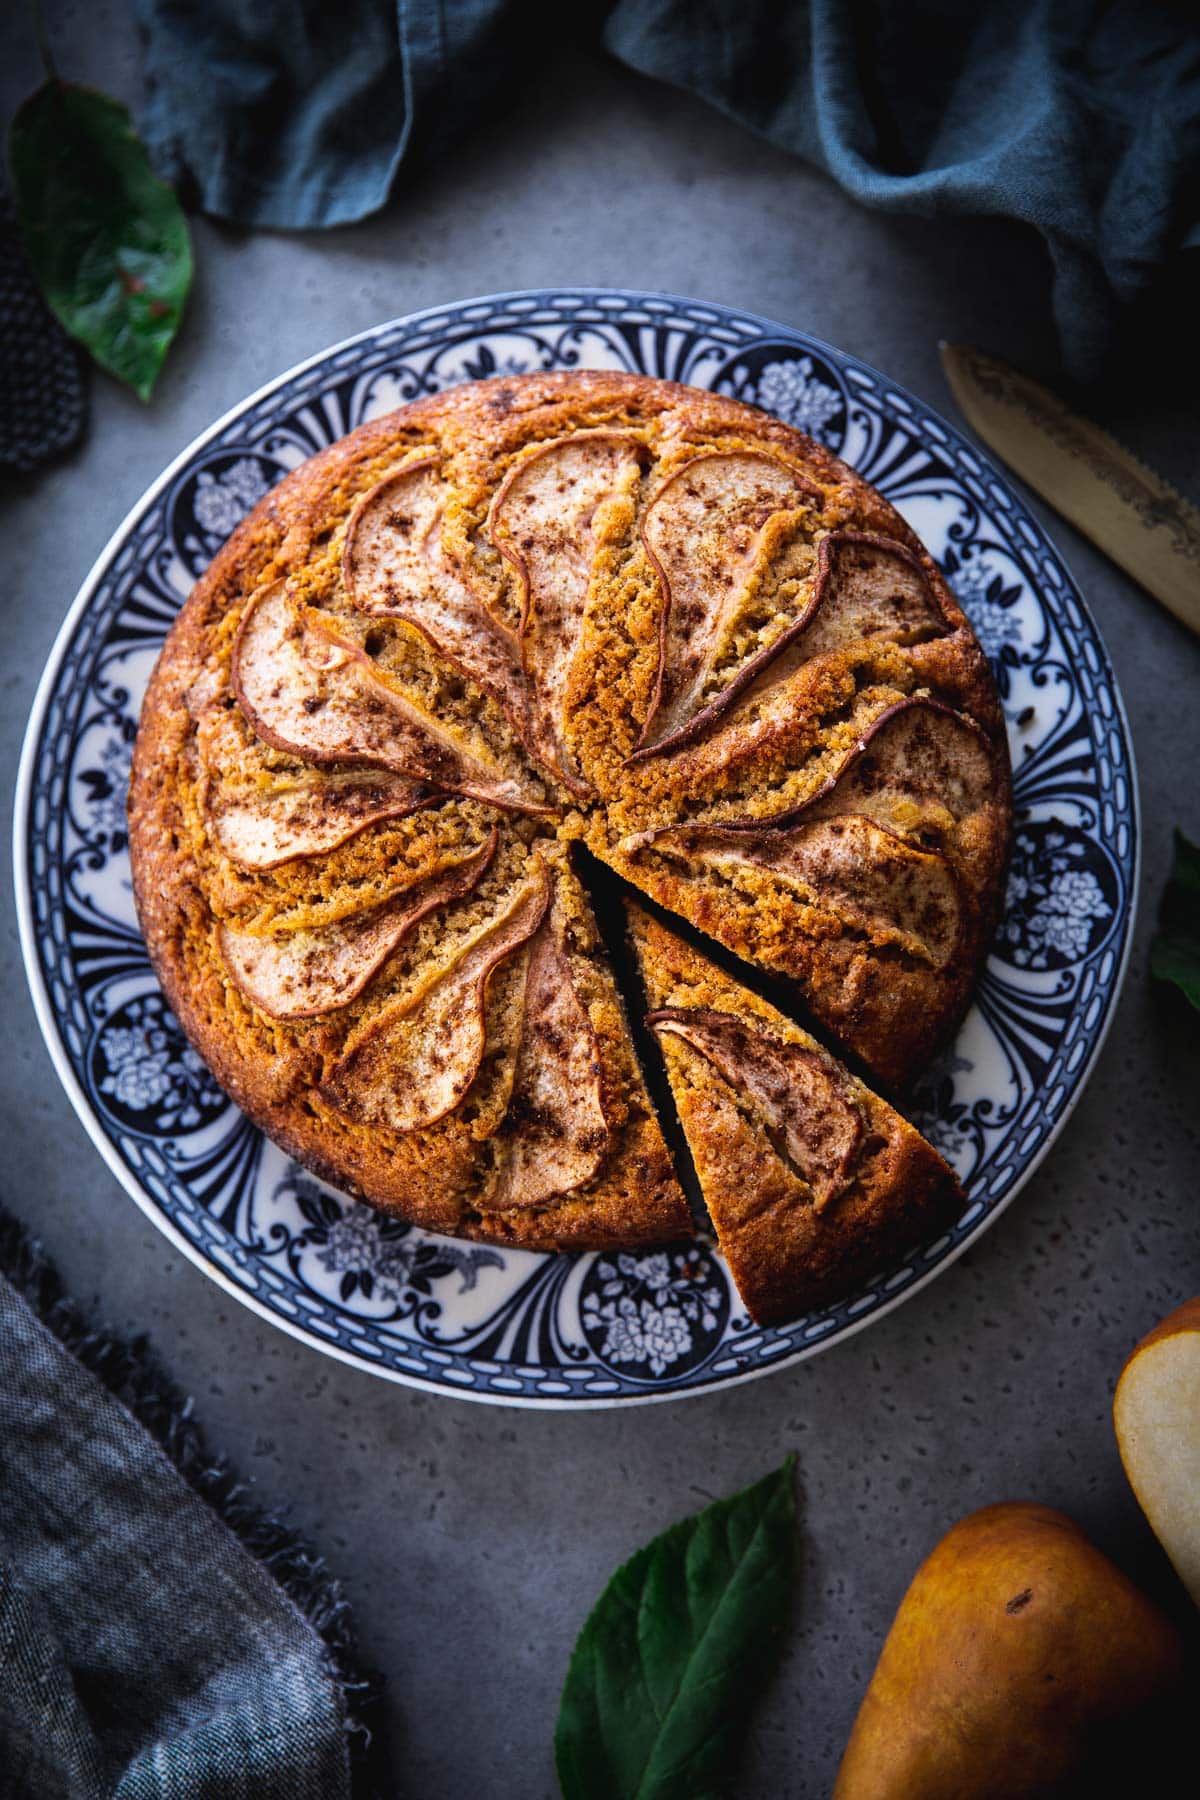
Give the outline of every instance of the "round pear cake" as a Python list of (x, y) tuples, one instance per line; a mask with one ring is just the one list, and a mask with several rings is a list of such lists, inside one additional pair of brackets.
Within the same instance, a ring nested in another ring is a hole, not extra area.
[(630, 1247), (714, 1229), (752, 1316), (775, 1321), (843, 1293), (952, 1221), (963, 1203), (954, 1175), (893, 1104), (961, 1020), (996, 917), (1010, 826), (1010, 778), (1000, 705), (984, 656), (940, 571), (892, 506), (821, 446), (746, 404), (635, 375), (578, 371), (479, 381), (422, 400), (360, 429), (292, 472), (238, 529), (191, 594), (165, 645), (142, 710), (129, 806), (135, 893), (153, 962), (182, 1027), (230, 1095), (289, 1155), (374, 1205), (439, 1232), (551, 1250)]

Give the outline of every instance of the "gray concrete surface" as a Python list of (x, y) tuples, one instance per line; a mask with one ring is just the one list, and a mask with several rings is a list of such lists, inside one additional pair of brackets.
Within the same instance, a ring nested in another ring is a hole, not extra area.
[[(1144, 812), (1144, 880), (1138, 936), (1115, 1025), (1086, 1095), (1042, 1171), (984, 1240), (919, 1298), (848, 1343), (800, 1367), (717, 1397), (652, 1409), (560, 1417), (509, 1412), (390, 1387), (305, 1349), (231, 1302), (163, 1240), (107, 1174), (56, 1083), (27, 998), (7, 880), (3, 904), (3, 1194), (42, 1236), (79, 1300), (121, 1331), (144, 1331), (266, 1505), (282, 1506), (343, 1577), (367, 1658), (384, 1672), (396, 1792), (429, 1800), (552, 1796), (551, 1738), (559, 1685), (574, 1634), (611, 1569), (658, 1528), (798, 1451), (803, 1574), (786, 1660), (756, 1716), (741, 1795), (824, 1796), (884, 1631), (918, 1559), (963, 1511), (1004, 1497), (1031, 1496), (1066, 1509), (1174, 1608), (1179, 1592), (1124, 1483), (1108, 1419), (1112, 1384), (1128, 1348), (1168, 1308), (1200, 1289), (1200, 1220), (1196, 1182), (1200, 1029), (1147, 978), (1147, 945), (1176, 820), (1200, 837), (1198, 645), (1066, 527), (1051, 523), (1107, 636), (1133, 722)], [(324, 237), (251, 236), (198, 221), (196, 294), (152, 408), (96, 378), (88, 442), (58, 468), (4, 489), (2, 767), (13, 771), (33, 688), (62, 616), (98, 549), (151, 479), (202, 427), (266, 379), (331, 342), (397, 313), (476, 293), (550, 283), (629, 284), (715, 298), (804, 326), (878, 365), (937, 405), (949, 407), (935, 352), (939, 337), (984, 343), (1030, 368), (1054, 372), (1046, 258), (1033, 238), (1001, 223), (903, 222), (854, 210), (828, 183), (695, 105), (594, 60), (570, 58), (534, 80), (487, 143), (468, 143), (373, 222)], [(1198, 485), (1194, 401), (1160, 357), (1156, 370), (1134, 364), (1090, 404), (1194, 496)], [(123, 5), (48, 5), (62, 71), (137, 100), (136, 46)], [(4, 114), (39, 77), (22, 10), (11, 9), (0, 43)]]

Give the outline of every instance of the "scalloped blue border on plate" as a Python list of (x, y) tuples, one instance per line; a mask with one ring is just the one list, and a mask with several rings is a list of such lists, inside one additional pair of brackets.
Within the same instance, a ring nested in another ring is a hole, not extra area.
[[(14, 856), (21, 941), (38, 1017), (59, 1076), (91, 1137), (126, 1190), (172, 1241), (229, 1292), (292, 1335), (357, 1366), (411, 1385), (499, 1403), (548, 1406), (638, 1403), (702, 1392), (784, 1367), (859, 1330), (920, 1288), (978, 1237), (1039, 1164), (1079, 1096), (1110, 1021), (1128, 957), (1136, 900), (1139, 839), (1132, 744), (1109, 658), (1075, 584), (1041, 528), (993, 466), (937, 414), (870, 367), (803, 333), (742, 312), (661, 294), (548, 289), (489, 297), (398, 319), (336, 346), (280, 377), (225, 416), (177, 458), (126, 519), (96, 563), (59, 633), (32, 710), (16, 792)], [(779, 1330), (758, 1330), (743, 1313), (719, 1255), (705, 1242), (628, 1255), (555, 1257), (465, 1244), (424, 1233), (346, 1199), (293, 1164), (235, 1109), (183, 1038), (154, 980), (133, 912), (123, 805), (139, 700), (163, 637), (196, 577), (238, 521), (287, 470), (371, 416), (465, 380), (537, 368), (629, 368), (755, 402), (828, 444), (884, 492), (922, 535), (964, 603), (998, 677), (1013, 752), (1017, 821), (1006, 907), (973, 1007), (949, 1053), (923, 1079), (916, 1118), (963, 1176), (969, 1204), (955, 1229), (849, 1299)]]

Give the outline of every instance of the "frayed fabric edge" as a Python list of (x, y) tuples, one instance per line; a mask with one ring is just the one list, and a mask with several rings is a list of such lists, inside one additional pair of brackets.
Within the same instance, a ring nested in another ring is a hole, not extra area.
[(386, 1800), (390, 1791), (374, 1731), (382, 1700), (382, 1678), (359, 1662), (349, 1604), (323, 1559), (276, 1513), (259, 1506), (226, 1457), (213, 1453), (194, 1415), (193, 1403), (164, 1372), (144, 1335), (129, 1340), (95, 1327), (67, 1293), (41, 1242), (0, 1202), (0, 1271), (62, 1346), (89, 1370), (153, 1437), (178, 1473), (249, 1553), (262, 1564), (325, 1644), (328, 1672), (341, 1694), (354, 1800)]

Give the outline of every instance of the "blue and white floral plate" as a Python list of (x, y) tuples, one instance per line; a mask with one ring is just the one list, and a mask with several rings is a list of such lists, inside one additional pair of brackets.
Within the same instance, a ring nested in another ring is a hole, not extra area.
[[(984, 458), (924, 405), (851, 356), (764, 319), (669, 296), (585, 290), (496, 296), (391, 322), (336, 347), (278, 379), (217, 423), (164, 473), (104, 550), (64, 624), (33, 708), (18, 785), (15, 858), (24, 952), (39, 1017), (61, 1079), (94, 1141), (123, 1185), (167, 1236), (228, 1291), (295, 1336), (360, 1367), (412, 1385), (508, 1404), (601, 1406), (694, 1394), (783, 1367), (854, 1332), (920, 1288), (982, 1232), (1040, 1162), (1080, 1093), (1114, 1008), (1131, 936), (1138, 844), (1135, 783), (1128, 732), (1109, 659), (1072, 579), (1036, 522)], [(760, 405), (825, 442), (890, 497), (941, 562), (992, 660), (1009, 724), (1019, 811), (1005, 913), (971, 1015), (919, 1097), (919, 1122), (962, 1175), (970, 1204), (955, 1229), (853, 1298), (779, 1330), (755, 1329), (740, 1306), (718, 1254), (704, 1244), (635, 1255), (558, 1257), (466, 1246), (384, 1218), (323, 1186), (262, 1137), (223, 1095), (181, 1034), (153, 977), (134, 913), (123, 805), (140, 700), (164, 635), (196, 578), (241, 516), (290, 468), (361, 423), (419, 395), (496, 373), (578, 367), (631, 369), (708, 388)]]

